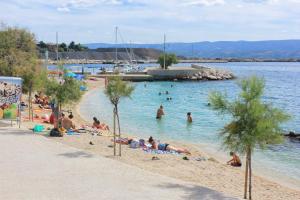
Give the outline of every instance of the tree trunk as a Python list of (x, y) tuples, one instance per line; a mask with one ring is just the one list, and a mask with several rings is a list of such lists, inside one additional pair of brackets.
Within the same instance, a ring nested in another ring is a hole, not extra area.
[(113, 144), (114, 148), (114, 156), (116, 156), (116, 106), (113, 111), (113, 130), (114, 142), (114, 146)]
[(253, 199), (252, 198), (252, 173), (251, 158), (251, 150), (249, 150), (249, 159), (248, 157), (249, 161), (249, 200)]
[[(118, 137), (120, 141), (121, 136), (120, 123), (118, 111), (118, 107), (116, 107), (116, 114), (118, 126)], [(119, 156), (121, 156), (121, 143), (119, 143)]]
[(29, 90), (29, 91), (28, 95), (29, 93), (28, 98), (28, 117), (30, 122), (31, 118), (31, 90)]
[(28, 107), (29, 121), (31, 121), (29, 120), (33, 121), (33, 113), (32, 98), (32, 88), (30, 85), (29, 89), (28, 93), (29, 93), (28, 99), (29, 97), (28, 102)]
[(59, 123), (59, 122), (60, 108), (59, 110), (60, 106), (60, 104), (58, 101), (57, 104), (54, 109), (55, 123), (55, 127), (58, 128), (62, 128), (60, 127), (61, 125)]
[(247, 194), (248, 190), (247, 192), (248, 184), (247, 186), (248, 182), (248, 165), (249, 167), (248, 162), (249, 164), (248, 160), (249, 156), (247, 151), (246, 156), (246, 161), (245, 176), (244, 191), (244, 199), (247, 199)]

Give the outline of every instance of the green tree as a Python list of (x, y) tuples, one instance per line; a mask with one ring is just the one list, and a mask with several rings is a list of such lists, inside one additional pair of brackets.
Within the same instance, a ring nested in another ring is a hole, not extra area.
[(59, 52), (66, 52), (68, 49), (67, 45), (65, 43), (61, 43), (59, 46)]
[(47, 78), (47, 72), (42, 66), (38, 59), (36, 45), (36, 41), (34, 35), (27, 30), (14, 27), (5, 27), (7, 26), (1, 28), (0, 33), (0, 75), (9, 76), (17, 76), (22, 78), (23, 80), (22, 88), (24, 93), (29, 93), (29, 119), (32, 114), (32, 106), (31, 104), (32, 100), (31, 95), (33, 91), (42, 89)]
[(265, 103), (261, 100), (264, 90), (265, 85), (264, 80), (254, 76), (238, 82), (241, 89), (241, 92), (236, 100), (231, 102), (227, 100), (226, 95), (216, 92), (210, 93), (209, 100), (213, 109), (219, 111), (220, 114), (228, 114), (232, 116), (232, 121), (224, 127), (220, 135), (223, 141), (223, 146), (228, 150), (240, 153), (242, 155), (246, 155), (245, 187), (244, 196), (245, 200), (247, 197), (248, 174), (249, 176), (249, 199), (252, 199), (252, 172), (251, 161), (253, 152), (256, 147), (262, 149), (271, 144), (277, 144), (283, 141), (282, 132), (280, 124), (288, 120), (290, 117), (279, 109), (272, 107), (272, 105)]
[(159, 57), (157, 62), (160, 64), (161, 68), (163, 68), (163, 70), (165, 65), (165, 70), (166, 69), (173, 64), (177, 64), (178, 62), (177, 56), (174, 54), (161, 54)]
[(21, 76), (23, 80), (22, 85), (23, 83), (23, 91), (24, 93), (28, 93), (28, 111), (29, 119), (33, 120), (33, 112), (32, 99), (32, 95), (34, 91), (39, 91), (44, 92), (47, 81), (48, 76), (47, 74), (47, 70), (43, 68), (40, 66), (37, 66), (33, 67), (22, 67), (18, 68), (17, 73)]
[(16, 76), (18, 68), (23, 67), (32, 67), (38, 65), (38, 61), (36, 48), (36, 42), (33, 34), (24, 29), (7, 27), (2, 27), (0, 30), (0, 74), (7, 76)]
[[(127, 82), (122, 81), (120, 77), (119, 76), (115, 76), (110, 78), (106, 89), (105, 92), (106, 96), (107, 96), (114, 107), (113, 112), (113, 124), (114, 144), (114, 157), (116, 154), (116, 136), (121, 137), (120, 121), (119, 118), (118, 105), (120, 101), (121, 98), (126, 97), (130, 97), (134, 89), (134, 87), (129, 85)], [(118, 124), (118, 135), (116, 135), (116, 121)], [(119, 156), (121, 156), (121, 144), (119, 144)]]
[(46, 87), (46, 94), (52, 98), (55, 102), (58, 113), (56, 113), (56, 119), (58, 119), (58, 116), (62, 109), (62, 106), (71, 103), (78, 101), (81, 97), (82, 96), (82, 92), (80, 91), (80, 87), (81, 83), (77, 80), (73, 78), (64, 76), (62, 80), (58, 81), (57, 79), (52, 79), (48, 80)]
[(45, 42), (41, 41), (36, 45), (40, 48), (43, 49), (47, 49), (48, 46)]
[(68, 47), (70, 49), (75, 50), (75, 42), (73, 41), (71, 41)]

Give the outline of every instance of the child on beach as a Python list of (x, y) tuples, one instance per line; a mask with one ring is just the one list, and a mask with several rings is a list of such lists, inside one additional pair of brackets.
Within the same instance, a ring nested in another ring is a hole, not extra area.
[(227, 164), (231, 164), (229, 165), (236, 167), (241, 167), (242, 165), (241, 161), (239, 157), (240, 156), (237, 156), (234, 152), (230, 152), (230, 156), (232, 156), (232, 159), (227, 162)]

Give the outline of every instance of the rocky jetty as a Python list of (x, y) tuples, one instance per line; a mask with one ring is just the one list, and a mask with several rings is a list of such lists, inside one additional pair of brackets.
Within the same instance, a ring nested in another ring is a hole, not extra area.
[(225, 80), (234, 79), (235, 77), (233, 73), (231, 71), (222, 69), (213, 68), (196, 65), (193, 64), (191, 67), (199, 70), (189, 79), (196, 80)]

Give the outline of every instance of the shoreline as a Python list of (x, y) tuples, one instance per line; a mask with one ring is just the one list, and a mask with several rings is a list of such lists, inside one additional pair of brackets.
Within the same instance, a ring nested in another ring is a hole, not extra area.
[[(223, 168), (224, 166), (223, 161), (225, 161), (225, 157), (223, 156), (218, 156), (214, 155), (214, 153), (209, 151), (207, 148), (203, 147), (201, 149), (201, 145), (191, 144), (187, 142), (173, 141), (167, 140), (169, 141), (173, 144), (185, 147), (192, 149), (192, 153), (195, 152), (195, 153), (205, 157), (210, 158), (216, 161), (211, 161), (219, 164), (217, 165), (222, 165)], [(261, 182), (264, 187), (270, 184), (277, 189), (282, 187), (282, 188), (294, 191), (300, 195), (299, 188), (291, 187), (290, 188), (291, 184), (286, 184), (283, 182), (279, 182), (267, 176), (262, 176), (258, 173), (255, 173), (259, 175), (254, 175), (255, 182)], [(83, 101), (89, 94), (89, 93), (94, 92), (93, 90), (96, 89), (100, 90), (104, 88), (103, 84), (103, 80), (101, 80), (100, 79), (99, 84), (102, 81), (102, 86), (101, 84), (92, 90), (91, 90), (90, 90), (86, 93), (84, 95), (81, 100), (76, 106), (76, 115), (80, 116), (84, 120), (84, 116), (80, 113), (80, 106)], [(242, 178), (243, 176), (244, 170), (243, 168), (239, 169), (233, 168), (225, 165), (225, 168), (228, 168), (233, 174), (238, 171), (238, 172), (242, 174)], [(178, 177), (181, 179), (190, 181), (195, 182), (193, 179), (189, 177), (190, 178), (182, 177)], [(129, 136), (134, 137), (134, 134), (123, 133), (123, 136)], [(129, 164), (132, 164), (132, 163), (122, 159), (118, 158), (115, 158), (121, 161), (125, 162)], [(128, 147), (129, 151), (134, 151), (136, 150), (129, 149)], [(156, 172), (158, 171), (152, 170), (149, 171)], [(123, 149), (127, 149), (127, 147), (123, 147)], [(200, 184), (197, 180), (196, 183)], [(241, 195), (240, 195), (236, 197), (241, 197)], [(87, 122), (86, 119), (83, 121)], [(243, 178), (241, 180), (243, 183)], [(217, 189), (215, 188), (211, 187), (213, 188), (211, 189)], [(269, 189), (265, 188), (263, 188), (267, 190)], [(290, 199), (288, 198), (284, 197), (286, 198), (284, 199)], [(174, 176), (171, 175), (171, 177), (174, 177)], [(226, 190), (222, 192), (226, 192)], [(227, 192), (227, 194), (231, 194), (229, 193)], [(259, 198), (262, 199), (262, 197)], [(205, 149), (204, 151), (202, 150)], [(112, 150), (111, 153), (112, 155)]]
[[(242, 198), (243, 194), (244, 172), (244, 168), (234, 168), (224, 164), (222, 160), (208, 151), (200, 146), (186, 142), (174, 141), (166, 140), (172, 144), (190, 149), (193, 155), (188, 157), (191, 159), (188, 161), (181, 159), (185, 155), (162, 154), (155, 154), (147, 153), (140, 149), (132, 149), (124, 145), (122, 147), (122, 157), (114, 157), (112, 148), (110, 148), (112, 136), (107, 134), (103, 136), (93, 136), (89, 134), (82, 134), (78, 136), (66, 136), (59, 138), (46, 137), (52, 140), (90, 152), (134, 166), (144, 170), (182, 180), (190, 182), (197, 185), (207, 187), (224, 193), (233, 197)], [(294, 189), (260, 176), (254, 175), (253, 199), (297, 199), (300, 195), (300, 190)], [(104, 79), (99, 79), (96, 81), (88, 81), (88, 86), (89, 90), (85, 93), (77, 104), (72, 106), (66, 106), (65, 109), (71, 108), (75, 117), (74, 122), (78, 125), (89, 124), (89, 120), (84, 118), (80, 111), (80, 106), (90, 93), (100, 90), (104, 88)], [(195, 161), (196, 157), (205, 157), (207, 161)], [(151, 158), (155, 155), (161, 159), (154, 162)], [(122, 137), (131, 137), (135, 135), (126, 133)], [(31, 122), (22, 125), (32, 126)], [(94, 146), (88, 143), (93, 140)]]
[[(169, 141), (169, 143), (178, 145), (179, 146), (191, 147), (195, 149), (203, 154), (207, 157), (213, 158), (215, 160), (220, 163), (226, 163), (229, 158), (225, 153), (221, 152), (221, 149), (215, 149), (218, 147), (210, 147), (209, 144), (204, 144), (206, 143), (201, 144), (193, 143), (186, 141), (175, 141), (169, 138), (162, 137), (158, 139)], [(254, 168), (255, 172), (257, 176), (279, 184), (285, 187), (287, 187), (296, 190), (300, 190), (300, 181), (289, 177), (285, 177), (285, 176), (281, 174), (279, 175), (273, 176), (273, 174), (268, 171), (265, 170), (261, 167), (259, 167), (255, 166), (258, 168)], [(87, 122), (84, 116), (80, 111), (80, 106), (82, 102), (90, 93), (95, 91), (88, 91), (88, 92), (84, 94), (83, 98), (81, 100), (76, 106), (76, 115), (80, 116), (80, 118)], [(123, 136), (130, 137), (138, 138), (138, 136), (133, 133), (123, 133), (122, 132)], [(101, 93), (104, 89), (104, 85), (103, 84), (99, 87), (93, 88), (98, 91), (97, 92), (101, 91)], [(259, 162), (259, 164), (255, 160), (254, 166), (255, 164), (259, 165), (264, 163)], [(244, 168), (242, 166), (241, 170), (244, 172)], [(243, 160), (246, 158), (242, 157), (241, 159)], [(276, 173), (277, 172), (272, 170), (272, 172)]]

